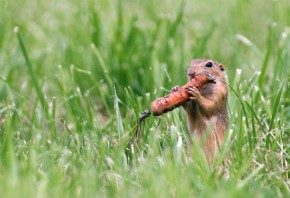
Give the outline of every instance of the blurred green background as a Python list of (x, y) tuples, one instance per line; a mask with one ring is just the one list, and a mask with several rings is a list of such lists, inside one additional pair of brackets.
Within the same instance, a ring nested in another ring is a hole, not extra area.
[[(0, 151), (0, 192), (5, 197), (52, 197), (115, 197), (191, 197), (197, 196), (234, 197), (238, 196), (283, 197), (290, 193), (289, 180), (289, 144), (290, 97), (289, 93), (290, 1), (284, 0), (265, 1), (261, 0), (204, 1), (142, 0), (113, 0), (109, 1), (95, 0), (63, 0), (59, 1), (24, 0), (20, 1), (0, 0)], [(222, 152), (222, 159), (231, 151), (232, 160), (229, 166), (230, 180), (215, 174), (222, 160), (210, 168), (205, 163), (202, 153), (196, 151), (188, 158), (185, 151), (187, 135), (185, 114), (179, 109), (160, 118), (146, 120), (139, 149), (135, 154), (133, 166), (128, 166), (124, 151), (128, 139), (132, 134), (139, 114), (147, 108), (152, 100), (167, 93), (171, 87), (186, 83), (186, 72), (191, 60), (197, 58), (209, 58), (222, 63), (226, 66), (230, 88), (228, 106), (231, 122), (228, 132), (228, 141)], [(182, 139), (182, 148), (177, 147)]]

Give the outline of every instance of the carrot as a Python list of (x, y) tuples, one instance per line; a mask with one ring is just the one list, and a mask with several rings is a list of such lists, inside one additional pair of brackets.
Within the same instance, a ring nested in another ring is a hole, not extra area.
[(198, 89), (202, 88), (203, 85), (210, 82), (214, 82), (214, 79), (212, 75), (208, 73), (201, 73), (197, 75), (189, 82), (176, 91), (172, 92), (165, 96), (157, 99), (152, 102), (151, 105), (152, 114), (155, 116), (163, 115), (162, 114), (172, 110), (188, 101), (190, 97), (189, 93), (185, 90), (189, 87), (193, 86), (197, 88)]

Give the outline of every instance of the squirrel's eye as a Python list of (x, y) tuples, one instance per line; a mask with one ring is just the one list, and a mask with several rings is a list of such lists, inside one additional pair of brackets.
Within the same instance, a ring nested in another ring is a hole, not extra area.
[(213, 65), (213, 63), (211, 62), (207, 62), (205, 66), (208, 67), (212, 67)]

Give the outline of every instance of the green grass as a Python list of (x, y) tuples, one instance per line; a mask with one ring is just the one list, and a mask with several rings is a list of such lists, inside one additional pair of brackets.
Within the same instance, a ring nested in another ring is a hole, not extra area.
[[(164, 0), (160, 1), (126, 1), (116, 0), (108, 1), (94, 0), (78, 1), (74, 0), (52, 1), (29, 0), (19, 1), (0, 0), (0, 171), (0, 197), (251, 197), (290, 197), (290, 191), (290, 123), (290, 38), (289, 34), (290, 4), (287, 0), (275, 1), (231, 1), (201, 2)], [(186, 71), (192, 58), (208, 58), (225, 63), (230, 87), (228, 105), (230, 122), (225, 143), (218, 158), (210, 169), (198, 145), (194, 145), (189, 158), (185, 151), (188, 133), (184, 111), (179, 109), (157, 118), (148, 118), (142, 128), (142, 140), (133, 155), (133, 160), (128, 165), (125, 154), (125, 148), (134, 131), (136, 122), (141, 112), (148, 108), (152, 100), (167, 93), (170, 88), (186, 82)], [(223, 161), (230, 153), (231, 157), (228, 166), (229, 180), (216, 174)]]

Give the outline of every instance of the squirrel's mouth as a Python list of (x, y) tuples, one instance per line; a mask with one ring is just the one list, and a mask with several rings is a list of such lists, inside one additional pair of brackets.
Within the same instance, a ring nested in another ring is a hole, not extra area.
[[(190, 81), (196, 77), (197, 76), (201, 74), (202, 73), (204, 72), (191, 72), (193, 73), (188, 73), (188, 77)], [(209, 83), (211, 83), (215, 84), (216, 83), (215, 79), (211, 74), (206, 72), (207, 76), (209, 80)]]
[(188, 76), (190, 80), (191, 80), (202, 73), (204, 72), (202, 71), (195, 71), (188, 73)]
[(190, 81), (191, 80), (196, 77), (196, 72), (192, 72), (194, 73), (188, 73), (188, 77)]

